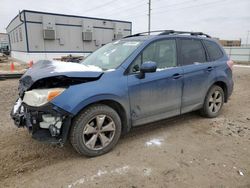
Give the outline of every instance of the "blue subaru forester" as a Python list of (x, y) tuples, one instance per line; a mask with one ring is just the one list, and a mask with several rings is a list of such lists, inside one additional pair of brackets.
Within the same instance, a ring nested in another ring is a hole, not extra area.
[(233, 90), (232, 69), (233, 63), (219, 44), (209, 36), (203, 33), (193, 32), (184, 32), (168, 30), (156, 35), (148, 35), (142, 33), (126, 37), (120, 40), (112, 42), (95, 51), (79, 64), (54, 61), (39, 61), (22, 76), (19, 85), (19, 97), (14, 106), (11, 115), (17, 127), (27, 127), (33, 138), (45, 142), (63, 145), (69, 139), (76, 151), (87, 156), (98, 156), (111, 150), (117, 143), (122, 133), (126, 133), (133, 127), (190, 112), (199, 110), (203, 116), (211, 118), (218, 116), (224, 103), (227, 102)]

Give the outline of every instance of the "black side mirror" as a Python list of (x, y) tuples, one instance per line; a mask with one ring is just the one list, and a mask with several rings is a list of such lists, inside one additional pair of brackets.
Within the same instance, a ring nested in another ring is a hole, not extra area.
[(145, 62), (141, 65), (140, 70), (139, 78), (143, 78), (145, 77), (145, 73), (151, 73), (156, 72), (157, 66), (155, 62), (151, 61), (146, 61), (148, 62)]

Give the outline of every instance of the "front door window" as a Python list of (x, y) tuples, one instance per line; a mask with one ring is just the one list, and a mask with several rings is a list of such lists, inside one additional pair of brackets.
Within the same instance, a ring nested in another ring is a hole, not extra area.
[(136, 58), (131, 67), (130, 72), (130, 73), (134, 73), (139, 72), (140, 66), (143, 62), (152, 61), (156, 63), (157, 65), (157, 71), (172, 67), (176, 67), (177, 65), (176, 52), (176, 45), (175, 40), (161, 40), (152, 43), (146, 47), (140, 55)]

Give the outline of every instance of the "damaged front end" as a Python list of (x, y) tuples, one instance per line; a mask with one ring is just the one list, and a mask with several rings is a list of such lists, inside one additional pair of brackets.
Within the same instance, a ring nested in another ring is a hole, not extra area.
[[(11, 112), (11, 116), (14, 122), (17, 127), (26, 127), (32, 135), (33, 138), (43, 142), (62, 145), (66, 142), (69, 129), (72, 117), (70, 113), (63, 110), (53, 105), (50, 101), (54, 98), (61, 94), (66, 88), (47, 88), (48, 83), (45, 82), (45, 79), (43, 82), (43, 86), (39, 81), (30, 86), (26, 88), (22, 78), (19, 86), (19, 97)], [(42, 89), (36, 89), (37, 85)], [(48, 82), (50, 79), (47, 79)]]
[(11, 117), (13, 118), (14, 122), (17, 127), (26, 127), (32, 135), (33, 138), (42, 142), (62, 145), (66, 142), (71, 122), (72, 116), (71, 114), (50, 104), (43, 105), (42, 107), (33, 107), (28, 105), (23, 102), (21, 98), (19, 98), (16, 103), (11, 113)]
[[(88, 67), (79, 64), (47, 61), (42, 61), (37, 63), (25, 73), (19, 81), (19, 97), (11, 112), (11, 116), (14, 122), (17, 127), (26, 127), (32, 134), (33, 138), (43, 142), (62, 145), (66, 142), (71, 123), (73, 117), (72, 113), (58, 107), (54, 105), (51, 101), (65, 91), (69, 87), (73, 85), (80, 84), (92, 81), (97, 80), (102, 76), (102, 72), (98, 72), (88, 71)], [(65, 71), (58, 69), (58, 66), (62, 67), (63, 65)], [(67, 99), (65, 99), (65, 106), (67, 102)]]

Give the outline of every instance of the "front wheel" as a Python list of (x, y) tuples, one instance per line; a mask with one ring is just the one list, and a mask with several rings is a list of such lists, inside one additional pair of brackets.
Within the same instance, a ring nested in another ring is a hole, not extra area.
[(72, 145), (78, 153), (88, 156), (92, 157), (104, 154), (111, 150), (115, 146), (119, 139), (121, 134), (121, 121), (119, 116), (116, 111), (107, 105), (97, 104), (98, 105), (93, 105), (89, 107), (79, 114), (76, 118), (72, 125), (70, 139)]
[(215, 85), (211, 87), (207, 94), (204, 102), (203, 107), (201, 110), (201, 114), (206, 117), (211, 118), (217, 117), (219, 114), (224, 103), (224, 92), (222, 88), (216, 85)]

